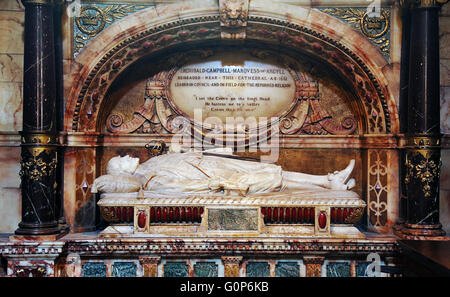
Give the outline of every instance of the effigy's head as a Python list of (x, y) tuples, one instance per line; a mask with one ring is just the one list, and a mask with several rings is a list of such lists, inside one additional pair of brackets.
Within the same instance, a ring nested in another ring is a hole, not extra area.
[(130, 155), (123, 156), (125, 157), (118, 156), (111, 158), (108, 163), (106, 169), (107, 174), (115, 175), (122, 174), (133, 174), (136, 170), (139, 165), (139, 158), (135, 158), (128, 156)]

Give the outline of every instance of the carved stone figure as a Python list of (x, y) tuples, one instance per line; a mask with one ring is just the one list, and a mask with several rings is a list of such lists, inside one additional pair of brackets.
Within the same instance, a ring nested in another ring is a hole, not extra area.
[(327, 175), (313, 175), (296, 172), (285, 171), (279, 166), (265, 163), (243, 160), (232, 154), (231, 150), (222, 149), (203, 152), (172, 152), (154, 157), (139, 165), (139, 159), (127, 156), (123, 157), (118, 156), (111, 159), (107, 166), (107, 174), (96, 179), (92, 188), (92, 192), (135, 192), (139, 190), (139, 185), (145, 190), (157, 193), (184, 193), (188, 192), (201, 193), (220, 193), (245, 196), (250, 194), (299, 190), (324, 189), (337, 190), (349, 190), (355, 186), (355, 180), (350, 175), (354, 167), (355, 161), (351, 160), (348, 166), (341, 171), (336, 171)]

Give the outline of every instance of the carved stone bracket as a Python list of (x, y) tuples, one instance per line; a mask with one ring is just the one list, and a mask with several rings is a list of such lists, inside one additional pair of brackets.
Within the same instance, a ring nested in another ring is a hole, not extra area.
[(322, 275), (322, 266), (325, 258), (324, 257), (316, 256), (307, 256), (303, 257), (303, 263), (305, 264), (306, 268), (306, 277), (321, 277)]
[(239, 273), (240, 265), (242, 261), (243, 257), (241, 256), (223, 256), (222, 259), (225, 269), (225, 277), (239, 277)]
[(139, 260), (143, 268), (143, 276), (146, 277), (156, 277), (158, 276), (158, 272), (157, 267), (161, 260), (161, 257), (157, 256), (152, 256), (154, 257), (140, 257)]
[(249, 0), (219, 0), (220, 22), (221, 30), (221, 38), (229, 40), (238, 40), (246, 38), (246, 32), (248, 13), (249, 4)]

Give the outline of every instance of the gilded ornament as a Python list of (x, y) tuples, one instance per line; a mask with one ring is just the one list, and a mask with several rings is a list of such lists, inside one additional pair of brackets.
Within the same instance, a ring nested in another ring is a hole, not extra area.
[(75, 18), (75, 24), (80, 33), (74, 32), (75, 35), (74, 40), (75, 47), (74, 52), (76, 53), (84, 47), (86, 43), (98, 34), (109, 24), (129, 14), (147, 7), (142, 5), (124, 5), (90, 5), (82, 6), (80, 13), (80, 16)]
[(389, 49), (390, 43), (389, 36), (386, 36), (390, 26), (390, 20), (389, 22), (390, 14), (389, 9), (382, 8), (379, 16), (370, 16), (370, 13), (364, 8), (329, 8), (320, 10), (331, 15), (339, 18), (350, 24), (355, 28), (359, 30), (373, 42), (381, 51), (385, 56), (389, 56)]
[[(422, 190), (425, 197), (430, 197), (432, 188), (430, 184), (434, 182), (439, 179), (440, 173), (440, 169), (442, 162), (440, 159), (438, 163), (434, 160), (430, 160), (432, 153), (428, 151), (429, 152), (412, 151), (414, 152), (406, 154), (406, 159), (405, 164), (407, 172), (404, 180), (406, 184), (410, 183), (412, 178), (418, 179), (422, 184)], [(412, 163), (415, 161), (411, 157), (415, 156), (417, 157), (420, 153), (425, 159), (417, 163)]]

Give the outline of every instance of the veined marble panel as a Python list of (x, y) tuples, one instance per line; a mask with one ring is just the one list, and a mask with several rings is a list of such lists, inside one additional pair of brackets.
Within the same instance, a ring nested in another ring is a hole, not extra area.
[(249, 277), (269, 277), (270, 275), (270, 267), (268, 263), (269, 262), (248, 262), (246, 266), (246, 276)]
[(193, 265), (194, 269), (194, 276), (197, 277), (218, 277), (218, 266), (219, 265), (214, 262), (198, 262)]
[(440, 206), (439, 204), (440, 212), (440, 222), (442, 225), (444, 230), (448, 233), (450, 233), (450, 149), (443, 149), (441, 152), (442, 163), (440, 179)]
[(443, 86), (450, 86), (450, 59), (441, 59), (440, 62), (440, 85)]
[(8, 188), (0, 187), (0, 216), (1, 220), (0, 227), (0, 233), (12, 233), (18, 228), (18, 224), (21, 219), (21, 193), (20, 188)]
[(450, 134), (450, 86), (448, 87), (441, 87), (440, 90), (440, 109), (441, 129), (441, 133), (446, 134)]
[(0, 54), (0, 82), (23, 82), (23, 54)]
[(107, 271), (106, 266), (104, 263), (98, 262), (87, 262), (89, 263), (84, 263), (82, 267), (82, 277), (106, 277), (106, 273)]
[(137, 273), (137, 268), (135, 263), (133, 262), (115, 262), (112, 266), (112, 276), (115, 277), (136, 277)]
[(0, 10), (11, 10), (24, 11), (24, 7), (20, 0), (3, 0), (1, 1), (0, 2)]
[(20, 163), (20, 151), (21, 151), (20, 147), (0, 147), (0, 187), (15, 188), (20, 188), (20, 180), (19, 176), (20, 166), (19, 161)]
[(351, 276), (350, 271), (351, 271), (349, 262), (329, 262), (326, 266), (326, 276), (329, 277), (349, 277)]
[(23, 54), (24, 50), (23, 40), (24, 26), (24, 12), (16, 11), (0, 11), (0, 28), (2, 28), (2, 32), (0, 35), (0, 53), (8, 53)]
[[(440, 46), (440, 59), (450, 59), (450, 17), (440, 17), (439, 20), (439, 26)], [(449, 4), (445, 5), (443, 6), (449, 6), (447, 5)]]
[(164, 277), (187, 277), (188, 275), (189, 269), (188, 265), (184, 262), (167, 262), (164, 266)]
[(296, 262), (278, 261), (278, 262), (275, 269), (276, 275), (278, 277), (300, 277), (300, 265)]
[[(22, 129), (22, 83), (12, 82), (0, 82), (0, 131), (18, 131)], [(0, 40), (0, 45), (2, 42)], [(1, 34), (0, 37), (1, 40)]]
[(356, 276), (359, 277), (367, 277), (367, 268), (370, 263), (371, 262), (361, 262), (357, 264), (356, 269)]

